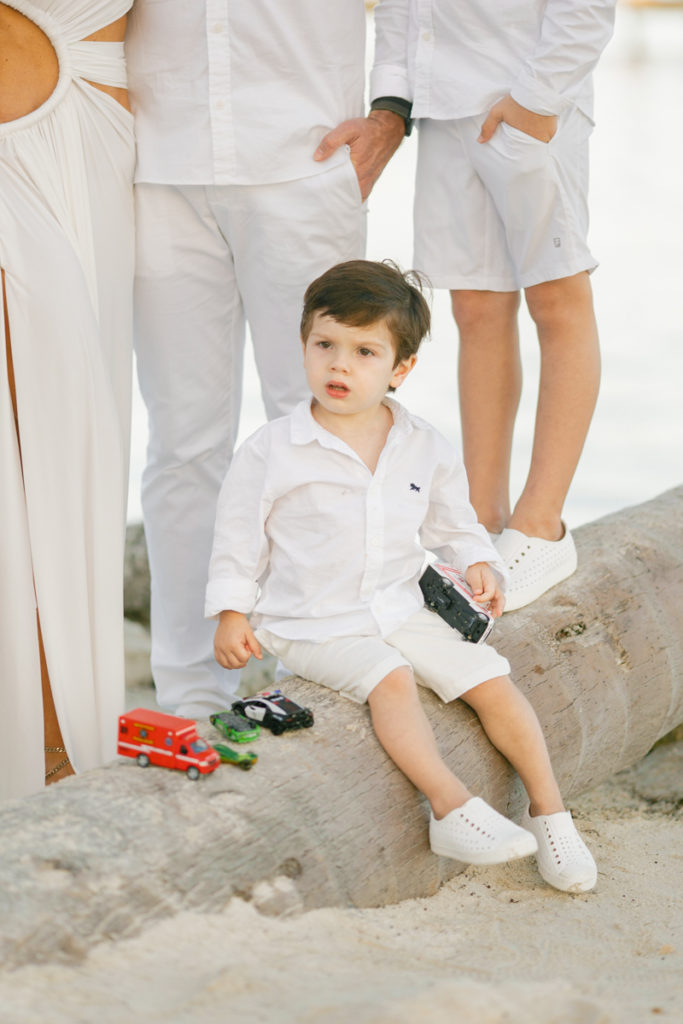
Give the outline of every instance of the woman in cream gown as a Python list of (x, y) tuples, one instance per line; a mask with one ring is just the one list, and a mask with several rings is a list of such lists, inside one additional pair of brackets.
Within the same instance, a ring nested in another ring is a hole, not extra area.
[(132, 118), (126, 106), (123, 30), (132, 0), (13, 0), (0, 4), (0, 262), (3, 314), (0, 318), (0, 702), (4, 738), (0, 746), (0, 798), (30, 794), (48, 782), (101, 764), (115, 756), (116, 725), (124, 694), (122, 584), (130, 404), (133, 244), (132, 180), (134, 157)]

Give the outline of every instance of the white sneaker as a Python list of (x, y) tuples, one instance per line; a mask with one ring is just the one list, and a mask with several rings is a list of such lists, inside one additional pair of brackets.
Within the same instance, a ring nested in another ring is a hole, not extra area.
[(564, 536), (557, 541), (528, 537), (519, 531), (508, 528), (502, 531), (494, 545), (502, 558), (509, 573), (509, 580), (505, 595), (505, 611), (513, 611), (531, 603), (551, 588), (573, 574), (577, 566), (577, 553), (571, 533), (565, 528)]
[(594, 859), (575, 827), (570, 812), (566, 811), (544, 816), (531, 817), (527, 808), (522, 819), (522, 826), (536, 837), (538, 843), (537, 864), (540, 874), (548, 884), (562, 891), (573, 893), (587, 892), (595, 886), (597, 879), (597, 869)]
[(437, 820), (431, 815), (429, 835), (431, 849), (435, 854), (450, 857), (464, 863), (491, 865), (531, 855), (537, 851), (537, 842), (533, 834), (515, 824), (497, 812), (479, 797), (473, 797), (460, 807), (448, 813), (444, 818)]

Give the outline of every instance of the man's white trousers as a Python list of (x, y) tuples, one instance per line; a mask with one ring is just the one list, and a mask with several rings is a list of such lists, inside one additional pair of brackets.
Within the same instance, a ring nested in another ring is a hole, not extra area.
[(313, 279), (337, 262), (364, 256), (366, 216), (353, 166), (348, 159), (332, 169), (290, 182), (245, 186), (179, 186), (140, 183), (136, 186), (137, 250), (135, 343), (140, 386), (149, 416), (149, 447), (142, 485), (142, 503), (152, 580), (152, 668), (160, 706), (194, 715), (229, 705), (238, 677), (220, 668), (213, 658), (214, 621), (203, 619), (204, 599), (218, 491), (228, 467), (238, 429), (241, 399), (245, 324), (249, 323), (267, 417), (285, 415), (307, 394), (298, 333), (304, 290)]

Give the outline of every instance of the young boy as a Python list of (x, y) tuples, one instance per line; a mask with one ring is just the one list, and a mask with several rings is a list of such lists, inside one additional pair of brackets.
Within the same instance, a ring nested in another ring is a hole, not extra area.
[[(297, 674), (369, 705), (374, 731), (387, 754), (431, 803), (430, 842), (433, 852), (473, 864), (498, 863), (537, 852), (539, 871), (549, 884), (569, 892), (589, 891), (596, 882), (596, 866), (563, 806), (538, 720), (526, 699), (510, 681), (508, 662), (489, 645), (468, 643), (442, 619), (424, 606), (419, 584), (427, 550), (464, 572), (477, 600), (498, 616), (503, 612), (503, 564), (471, 508), (463, 463), (443, 437), (386, 395), (400, 386), (414, 367), (420, 343), (429, 330), (429, 309), (418, 287), (392, 264), (353, 261), (333, 267), (310, 285), (305, 295), (301, 329), (305, 370), (312, 395), (289, 415), (261, 427), (236, 453), (220, 494), (205, 614), (219, 617), (214, 649), (220, 665), (241, 668), (264, 647)], [(475, 710), (489, 739), (517, 770), (530, 798), (521, 829), (471, 793), (443, 762), (417, 694), (416, 679), (447, 701), (460, 698)]]

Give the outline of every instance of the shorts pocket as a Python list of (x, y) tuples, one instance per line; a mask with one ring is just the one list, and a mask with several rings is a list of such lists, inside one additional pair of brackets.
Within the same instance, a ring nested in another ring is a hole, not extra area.
[(510, 125), (506, 122), (502, 121), (499, 126), (503, 131), (503, 133), (513, 140), (520, 141), (535, 146), (547, 146), (557, 137), (558, 131), (549, 142), (545, 142), (525, 132)]

